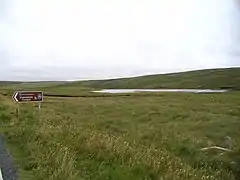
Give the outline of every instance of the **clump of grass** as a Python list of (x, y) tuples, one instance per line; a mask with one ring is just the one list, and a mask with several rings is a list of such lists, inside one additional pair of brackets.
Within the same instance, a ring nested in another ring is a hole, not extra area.
[(76, 168), (76, 159), (74, 150), (73, 150), (66, 146), (62, 144), (54, 142), (44, 142), (40, 139), (36, 141), (34, 142), (36, 143), (28, 143), (27, 146), (30, 152), (30, 157), (31, 161), (29, 165), (35, 175), (36, 179), (41, 179), (44, 177), (48, 179), (62, 179), (79, 180), (80, 176), (77, 169)]

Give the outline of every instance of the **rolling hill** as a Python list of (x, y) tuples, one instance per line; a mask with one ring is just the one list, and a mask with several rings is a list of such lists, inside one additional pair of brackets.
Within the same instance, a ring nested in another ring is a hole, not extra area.
[(198, 89), (227, 89), (240, 90), (240, 68), (227, 68), (223, 69), (212, 69), (192, 71), (166, 74), (150, 75), (128, 78), (101, 80), (78, 81), (72, 82), (65, 82), (61, 81), (57, 82), (29, 82), (31, 83), (23, 82), (6, 82), (0, 81), (0, 89), (17, 90), (41, 90), (47, 92), (51, 92), (63, 94), (69, 93), (78, 94), (80, 90), (82, 92), (88, 92), (97, 89), (145, 89), (152, 88), (150, 89), (169, 88)]
[(71, 83), (67, 83), (59, 86), (75, 86), (88, 87), (100, 89), (113, 88), (111, 89), (122, 88), (142, 88), (142, 89), (146, 88), (150, 88), (154, 89), (159, 88), (184, 88), (219, 89), (231, 89), (240, 90), (240, 68), (226, 68), (224, 69), (213, 69), (201, 70), (185, 72), (165, 74), (143, 76), (131, 78), (112, 79), (106, 80), (100, 80), (80, 81)]

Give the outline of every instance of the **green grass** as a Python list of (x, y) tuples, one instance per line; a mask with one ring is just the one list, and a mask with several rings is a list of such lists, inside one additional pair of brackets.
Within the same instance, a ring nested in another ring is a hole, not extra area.
[(198, 88), (202, 89), (206, 88), (215, 89), (240, 89), (240, 68), (229, 68), (225, 69), (217, 69), (203, 70), (187, 72), (176, 73), (168, 74), (153, 75), (138, 77), (130, 78), (116, 79), (106, 80), (84, 81), (76, 82), (67, 85), (76, 86), (89, 87), (98, 89), (115, 88), (121, 89), (122, 88)]
[[(240, 176), (240, 95), (238, 91), (221, 94), (164, 93), (107, 94), (99, 94), (89, 92), (95, 89), (110, 88), (205, 88), (218, 89), (223, 88), (240, 89), (240, 68), (207, 70), (161, 75), (155, 75), (114, 80), (88, 81), (68, 83), (60, 82), (43, 82), (27, 83), (5, 82), (0, 83), (0, 132), (5, 138), (8, 149), (11, 153), (19, 170), (20, 179), (34, 179), (38, 180), (45, 179), (60, 180), (91, 179), (103, 180), (107, 179), (118, 180), (138, 180), (142, 179), (157, 180), (197, 180), (201, 179), (218, 180), (238, 180)], [(10, 95), (16, 90), (42, 90), (46, 96), (41, 111), (36, 108), (34, 104), (13, 104)], [(234, 142), (233, 153), (210, 152), (206, 154), (200, 151), (201, 148), (214, 145), (222, 145), (224, 136), (230, 136)]]
[[(40, 112), (33, 104), (19, 104), (19, 114), (15, 113), (18, 106), (13, 103), (9, 96), (0, 96), (0, 131), (6, 139), (7, 146), (19, 168), (21, 179), (30, 179), (39, 180), (44, 179), (55, 180), (74, 180), (83, 179), (103, 180), (107, 179), (118, 180), (201, 180), (239, 180), (240, 166), (239, 155), (240, 145), (240, 92), (232, 92), (221, 94), (162, 93), (131, 95), (127, 96), (97, 97), (82, 97), (76, 98), (46, 97)], [(213, 152), (206, 154), (200, 151), (201, 148), (213, 145), (221, 145), (224, 136), (230, 136), (234, 141), (233, 153), (224, 154)]]

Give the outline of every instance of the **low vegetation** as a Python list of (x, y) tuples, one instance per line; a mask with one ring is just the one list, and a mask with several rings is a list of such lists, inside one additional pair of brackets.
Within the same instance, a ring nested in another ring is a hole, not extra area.
[[(22, 104), (18, 105), (13, 103), (10, 96), (0, 96), (0, 131), (4, 137), (8, 148), (14, 158), (19, 170), (21, 179), (31, 179), (40, 180), (44, 179), (55, 180), (73, 180), (86, 179), (103, 180), (107, 179), (118, 180), (175, 180), (238, 180), (240, 176), (240, 117), (240, 92), (232, 92), (221, 94), (163, 93), (145, 94), (137, 95), (104, 97), (80, 97), (76, 98), (66, 97), (46, 97), (41, 110), (35, 107), (35, 104)], [(233, 141), (233, 152), (201, 152), (201, 148), (217, 145), (224, 146), (223, 141), (224, 136), (230, 136)]]
[(228, 68), (226, 69), (219, 69), (203, 70), (187, 72), (175, 73), (168, 74), (152, 75), (139, 77), (129, 78), (118, 79), (104, 80), (88, 81), (76, 82), (68, 85), (75, 86), (81, 86), (101, 89), (112, 88), (144, 88), (172, 88), (199, 89), (240, 89), (240, 68)]

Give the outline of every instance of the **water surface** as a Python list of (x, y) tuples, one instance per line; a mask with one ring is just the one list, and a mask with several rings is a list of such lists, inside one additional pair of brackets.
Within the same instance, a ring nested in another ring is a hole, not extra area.
[(227, 92), (227, 90), (219, 90), (203, 89), (102, 89), (104, 90), (94, 91), (92, 92), (103, 93), (113, 93), (111, 94), (118, 93), (127, 93), (144, 92), (181, 92), (198, 93), (220, 93)]

